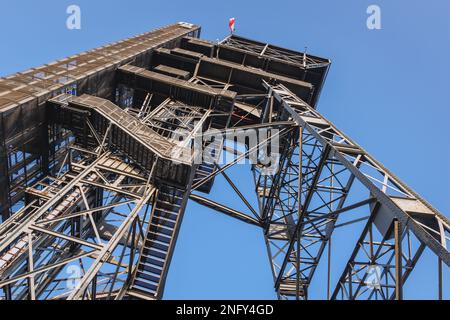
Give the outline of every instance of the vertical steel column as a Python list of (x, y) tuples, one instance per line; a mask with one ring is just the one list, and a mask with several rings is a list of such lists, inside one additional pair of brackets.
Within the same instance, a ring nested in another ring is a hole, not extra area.
[(394, 219), (394, 226), (395, 248), (395, 275), (396, 279), (395, 284), (396, 288), (395, 289), (395, 300), (403, 300), (403, 292), (402, 286), (403, 288), (402, 269), (402, 238), (401, 225), (398, 219)]

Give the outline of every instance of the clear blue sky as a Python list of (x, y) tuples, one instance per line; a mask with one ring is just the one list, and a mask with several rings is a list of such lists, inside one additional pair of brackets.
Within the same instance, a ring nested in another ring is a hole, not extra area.
[[(236, 34), (299, 50), (307, 46), (310, 53), (330, 58), (333, 63), (318, 107), (320, 111), (426, 199), (448, 216), (450, 211), (449, 125), (450, 47), (450, 2), (443, 0), (383, 0), (245, 1), (241, 0), (207, 1), (186, 0), (144, 1), (102, 1), (70, 0), (46, 1), (0, 0), (0, 75), (3, 76), (177, 21), (187, 21), (202, 25), (202, 37), (213, 40), (220, 39), (228, 34), (227, 22), (230, 17), (236, 17)], [(191, 204), (185, 217), (166, 287), (165, 298), (252, 298), (271, 299), (275, 297), (266, 251), (261, 231), (196, 205)], [(65, 27), (66, 9), (69, 4), (78, 4), (82, 11), (82, 30), (72, 32)], [(366, 7), (371, 4), (380, 5), (382, 15), (382, 30), (367, 30), (366, 25)], [(251, 191), (248, 178), (236, 172), (236, 180)], [(228, 197), (228, 191), (218, 191), (217, 196)], [(423, 297), (419, 289), (415, 297)]]

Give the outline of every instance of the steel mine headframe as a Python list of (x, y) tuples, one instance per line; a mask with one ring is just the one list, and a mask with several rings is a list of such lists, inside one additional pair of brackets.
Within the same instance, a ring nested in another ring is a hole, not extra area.
[[(414, 192), (368, 153), (320, 114), (315, 108), (330, 64), (329, 60), (232, 35), (218, 43), (199, 40), (200, 27), (187, 23), (178, 23), (0, 79), (0, 187), (0, 205), (2, 220), (0, 227), (0, 299), (162, 299), (167, 275), (188, 199), (261, 229), (264, 235), (278, 297), (302, 299), (314, 296), (310, 285), (319, 277), (326, 299), (396, 299), (409, 298), (404, 286), (414, 281), (416, 264), (427, 258), (423, 253), (427, 250), (435, 268), (435, 297), (443, 298), (445, 272), (450, 264), (448, 248), (450, 221)], [(257, 202), (253, 203), (226, 172), (245, 159), (253, 160), (248, 166), (254, 179)], [(248, 210), (238, 210), (214, 198), (210, 192), (216, 179), (223, 179)], [(245, 137), (240, 144), (229, 142), (228, 135), (244, 131), (258, 132), (255, 139)], [(195, 152), (199, 146), (211, 156), (205, 157)], [(275, 165), (269, 169), (264, 157), (270, 157)], [(280, 152), (264, 152), (274, 146), (275, 140)], [(232, 154), (231, 160), (222, 161), (225, 154)], [(326, 273), (317, 271), (322, 264)]]

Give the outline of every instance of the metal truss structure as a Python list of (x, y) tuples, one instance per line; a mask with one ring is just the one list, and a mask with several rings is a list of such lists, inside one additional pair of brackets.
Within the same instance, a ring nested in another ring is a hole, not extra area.
[[(408, 284), (421, 275), (416, 266), (427, 259), (427, 268), (435, 268), (436, 298), (445, 298), (445, 273), (450, 265), (449, 242), (450, 221), (317, 111), (316, 105), (330, 65), (327, 59), (232, 35), (217, 44), (199, 39), (200, 27), (189, 23), (178, 23), (0, 79), (0, 213), (0, 299), (106, 300), (117, 299), (161, 299), (178, 235), (189, 200), (261, 229), (264, 235), (277, 294), (280, 299), (307, 299), (314, 295), (313, 282), (319, 281), (327, 299), (405, 299), (418, 288), (406, 290)], [(227, 171), (246, 161), (254, 180), (257, 201), (252, 201), (233, 181)], [(216, 178), (230, 186), (248, 211), (239, 210), (212, 197)]]

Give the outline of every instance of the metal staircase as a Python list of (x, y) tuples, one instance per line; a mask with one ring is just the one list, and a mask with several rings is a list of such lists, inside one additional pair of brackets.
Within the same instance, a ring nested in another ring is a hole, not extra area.
[(170, 262), (183, 213), (186, 200), (184, 190), (174, 187), (166, 185), (162, 185), (157, 193), (151, 217), (148, 226), (147, 232), (141, 252), (133, 280), (128, 294), (133, 297), (143, 299), (156, 299), (161, 297), (163, 287)]
[[(211, 157), (205, 157), (202, 162), (198, 167), (195, 173), (193, 183), (194, 185), (200, 182), (204, 179), (208, 177), (214, 172), (215, 168), (215, 161), (217, 161), (221, 154), (222, 149), (223, 145), (223, 139), (216, 139), (209, 143), (205, 148), (205, 154)], [(199, 192), (209, 193), (214, 183), (214, 178), (212, 178), (207, 181), (199, 186), (197, 189)]]
[(176, 143), (170, 141), (156, 132), (131, 114), (122, 109), (108, 100), (88, 95), (77, 97), (63, 94), (48, 101), (48, 113), (54, 122), (71, 129), (75, 128), (73, 132), (79, 141), (84, 142), (84, 147), (101, 144), (109, 137), (111, 143), (144, 168), (150, 170), (156, 165), (155, 175), (159, 178), (183, 186), (187, 184), (190, 175), (192, 159), (188, 148), (179, 147)]

